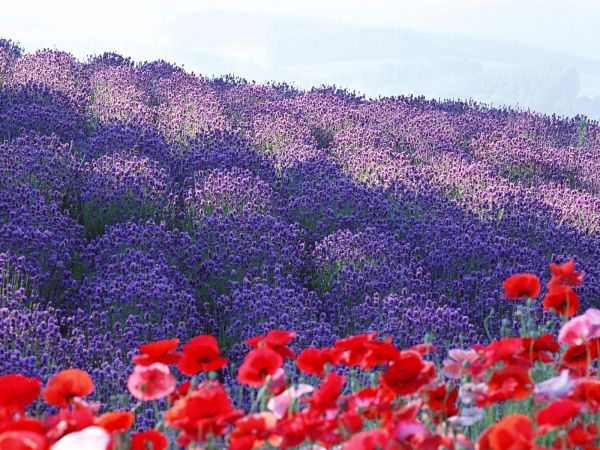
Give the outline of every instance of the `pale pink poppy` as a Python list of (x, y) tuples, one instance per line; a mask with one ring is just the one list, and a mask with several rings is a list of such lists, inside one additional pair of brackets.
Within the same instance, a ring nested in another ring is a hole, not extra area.
[(589, 309), (583, 314), (573, 318), (564, 324), (560, 331), (558, 338), (559, 342), (569, 345), (580, 345), (587, 341), (596, 337), (600, 337), (600, 310), (596, 309)]
[(288, 410), (292, 401), (300, 397), (313, 391), (315, 387), (305, 384), (300, 384), (296, 387), (291, 387), (275, 397), (271, 398), (267, 404), (267, 408), (274, 413), (277, 418), (280, 419), (284, 417)]
[(472, 349), (467, 350), (457, 349), (452, 349), (448, 351), (449, 358), (448, 358), (443, 361), (442, 373), (446, 376), (452, 378), (460, 378), (467, 364), (479, 357), (476, 351)]
[(420, 435), (424, 434), (426, 430), (424, 426), (421, 422), (412, 420), (401, 420), (396, 423), (393, 429), (392, 434), (397, 440), (402, 441), (416, 435)]
[(488, 385), (484, 383), (478, 383), (468, 382), (461, 385), (459, 389), (459, 397), (463, 405), (473, 405), (479, 400), (485, 397), (488, 391)]
[(161, 399), (166, 397), (175, 390), (176, 382), (167, 365), (160, 363), (155, 363), (148, 366), (135, 366), (134, 371), (130, 376), (128, 380), (128, 389), (132, 396), (143, 401), (148, 401)]
[(591, 319), (592, 325), (592, 330), (591, 334), (590, 339), (594, 339), (595, 338), (600, 337), (600, 309), (590, 308), (584, 314)]
[(101, 427), (92, 426), (84, 429), (78, 432), (71, 433), (66, 435), (56, 442), (51, 448), (51, 450), (106, 450), (111, 438), (110, 434)]
[(575, 385), (574, 379), (569, 376), (569, 371), (565, 369), (561, 371), (560, 375), (536, 384), (534, 389), (534, 393), (540, 396), (544, 400), (552, 400), (566, 397), (573, 389)]
[(482, 408), (475, 407), (471, 407), (463, 406), (460, 410), (460, 414), (448, 418), (448, 421), (453, 424), (458, 426), (465, 427), (471, 426), (484, 418), (484, 412)]

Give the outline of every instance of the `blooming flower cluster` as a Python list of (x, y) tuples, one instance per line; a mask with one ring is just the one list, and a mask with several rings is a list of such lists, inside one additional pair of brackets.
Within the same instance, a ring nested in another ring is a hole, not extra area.
[[(246, 410), (236, 407), (231, 398), (236, 396), (219, 381), (219, 373), (228, 363), (213, 335), (198, 335), (180, 347), (180, 339), (174, 338), (143, 344), (133, 356), (134, 368), (127, 382), (129, 393), (141, 402), (167, 401), (165, 412), (158, 413), (156, 428), (132, 433), (136, 410), (99, 413), (101, 405), (86, 400), (95, 387), (88, 373), (78, 369), (65, 369), (51, 378), (43, 390), (40, 380), (17, 374), (0, 375), (0, 449), (56, 450), (167, 449), (170, 439), (185, 448), (249, 450), (261, 448), (378, 449), (470, 449), (489, 450), (520, 449), (593, 449), (599, 446), (600, 380), (596, 375), (600, 352), (600, 309), (590, 309), (562, 324), (556, 341), (552, 334), (501, 337), (486, 345), (475, 345), (468, 349), (451, 349), (439, 370), (429, 356), (439, 350), (428, 342), (404, 349), (395, 346), (392, 337), (379, 337), (377, 333), (362, 334), (336, 340), (331, 347), (309, 347), (297, 353), (289, 345), (298, 335), (287, 330), (273, 330), (245, 341), (249, 349), (237, 371), (238, 392), (248, 386), (252, 402)], [(574, 260), (560, 266), (551, 265), (553, 275), (543, 305), (558, 314), (572, 316), (577, 312), (572, 291), (554, 304), (546, 299), (560, 297), (556, 292), (582, 285), (583, 274), (574, 271)], [(506, 299), (534, 299), (541, 293), (538, 277), (525, 273), (511, 276), (504, 283)], [(58, 412), (38, 418), (26, 414), (26, 407), (40, 397), (48, 405), (59, 408)], [(175, 373), (189, 378), (177, 384)]]

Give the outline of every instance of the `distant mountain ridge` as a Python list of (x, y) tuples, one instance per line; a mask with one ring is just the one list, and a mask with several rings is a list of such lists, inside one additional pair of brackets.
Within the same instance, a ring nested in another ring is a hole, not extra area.
[[(408, 94), (421, 94), (431, 98), (468, 98), (495, 105), (516, 105), (545, 113), (567, 115), (585, 114), (596, 119), (600, 119), (600, 60), (518, 43), (426, 32), (401, 27), (353, 25), (330, 21), (219, 11), (213, 11), (202, 16), (203, 21), (216, 24), (227, 23), (232, 27), (218, 29), (210, 27), (198, 30), (195, 63), (206, 68), (206, 60), (211, 61), (206, 70), (219, 74), (225, 72), (233, 63), (239, 73), (248, 73), (248, 77), (263, 81), (275, 78), (279, 81), (291, 81), (303, 88), (321, 84), (336, 84), (358, 90), (371, 97)], [(245, 47), (236, 48), (235, 30), (248, 23), (255, 25), (248, 35)], [(192, 15), (178, 19), (176, 28), (184, 29), (199, 18)]]

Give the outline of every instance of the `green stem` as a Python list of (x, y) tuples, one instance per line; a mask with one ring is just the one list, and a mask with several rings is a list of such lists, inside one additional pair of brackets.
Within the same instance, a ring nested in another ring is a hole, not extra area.
[(269, 376), (266, 381), (264, 385), (259, 389), (257, 396), (254, 400), (251, 406), (251, 412), (254, 412), (258, 405), (261, 404), (261, 410), (264, 410), (266, 407), (266, 402), (268, 390), (270, 386), (271, 382), (271, 377)]

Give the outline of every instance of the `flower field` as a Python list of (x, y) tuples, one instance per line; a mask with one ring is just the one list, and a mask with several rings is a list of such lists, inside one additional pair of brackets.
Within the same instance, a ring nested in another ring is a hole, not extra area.
[(600, 379), (597, 375), (600, 339), (600, 125), (583, 117), (564, 118), (456, 101), (435, 101), (417, 97), (368, 99), (333, 86), (302, 91), (285, 84), (258, 84), (233, 77), (204, 78), (163, 61), (137, 63), (111, 52), (81, 61), (57, 49), (26, 54), (13, 42), (0, 39), (0, 450), (120, 450), (297, 448), (384, 449), (593, 449), (599, 447)]

